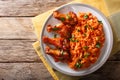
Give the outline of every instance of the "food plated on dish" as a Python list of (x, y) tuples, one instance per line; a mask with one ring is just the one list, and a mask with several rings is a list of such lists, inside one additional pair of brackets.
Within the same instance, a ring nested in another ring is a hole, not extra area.
[[(101, 49), (104, 44), (105, 38), (104, 34), (102, 21), (99, 21), (96, 16), (92, 15), (92, 13), (88, 12), (87, 13), (79, 12), (76, 15), (75, 13), (71, 11), (66, 14), (63, 14), (57, 11), (54, 11), (53, 14), (54, 18), (55, 18), (60, 21), (61, 21), (60, 23), (53, 26), (49, 25), (47, 25), (47, 31), (53, 33), (54, 38), (50, 38), (47, 36), (43, 36), (43, 41), (46, 45), (45, 51), (46, 53), (47, 54), (53, 57), (55, 62), (62, 62), (68, 64), (69, 67), (75, 70), (77, 70), (87, 68), (92, 64), (96, 62), (99, 56), (100, 52)], [(55, 47), (53, 48), (48, 45), (54, 45)]]
[(89, 74), (97, 70), (98, 69), (105, 63), (109, 56), (112, 48), (113, 42), (113, 37), (111, 27), (105, 16), (99, 11), (93, 7), (90, 6), (85, 4), (75, 3), (71, 3), (73, 4), (67, 4), (60, 7), (53, 11), (50, 15), (46, 20), (43, 26), (43, 28), (41, 34), (40, 42), (41, 46), (41, 50), (43, 55), (50, 65), (55, 69), (65, 74), (75, 76), (81, 76)]

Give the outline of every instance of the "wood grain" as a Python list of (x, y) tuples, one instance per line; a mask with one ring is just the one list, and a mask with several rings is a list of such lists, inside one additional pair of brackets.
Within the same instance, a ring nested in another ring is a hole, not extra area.
[(12, 18), (0, 18), (0, 25), (1, 23), (0, 28), (0, 39), (30, 39), (35, 40), (36, 38), (35, 34), (33, 32), (32, 26), (33, 27), (31, 20), (31, 17), (26, 17), (28, 18), (24, 17), (19, 18), (15, 17), (17, 18), (12, 17), (14, 18), (10, 17)]
[(120, 62), (116, 61), (107, 61), (100, 69), (95, 72), (80, 79), (81, 80), (120, 80), (120, 74), (119, 76), (120, 70)]
[[(46, 69), (42, 63), (0, 63), (0, 80), (4, 79), (5, 80), (53, 80), (51, 76)], [(120, 72), (120, 62), (110, 61), (109, 61), (104, 64), (106, 65), (103, 65), (100, 69), (93, 73), (89, 75), (81, 77), (81, 79), (79, 80), (119, 80), (120, 78), (119, 74)]]
[(10, 62), (8, 63), (13, 62), (15, 63), (16, 62), (40, 62), (40, 60), (38, 56), (34, 50), (32, 44), (34, 41), (28, 40), (0, 40), (0, 62)]
[(53, 80), (53, 79), (42, 63), (0, 63), (0, 80)]
[(112, 56), (107, 60), (111, 61), (120, 61), (120, 51), (118, 52)]
[(34, 16), (44, 12), (48, 10), (52, 9), (68, 2), (72, 1), (73, 0), (0, 0), (0, 16)]

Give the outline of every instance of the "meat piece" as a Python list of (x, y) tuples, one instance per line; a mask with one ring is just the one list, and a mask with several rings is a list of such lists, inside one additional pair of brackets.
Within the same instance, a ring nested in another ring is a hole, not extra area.
[(44, 36), (43, 37), (43, 41), (44, 43), (53, 45), (58, 48), (65, 50), (68, 50), (69, 48), (69, 41), (65, 39), (60, 37), (61, 38), (51, 38)]
[(67, 61), (68, 61), (69, 57), (69, 53), (66, 51), (65, 51), (58, 49), (52, 49), (48, 46), (46, 46), (45, 52), (49, 55), (51, 55), (54, 59), (56, 62), (60, 61), (64, 61), (62, 62)]
[(73, 30), (71, 26), (63, 24), (62, 22), (61, 24), (57, 26), (53, 26), (49, 25), (47, 27), (47, 31), (50, 32), (54, 32), (59, 34), (60, 36), (61, 37), (66, 38), (70, 38), (72, 30)]
[(62, 44), (64, 39), (62, 38), (50, 38), (46, 36), (43, 37), (43, 42), (49, 44), (51, 44), (59, 48), (62, 48)]
[(57, 57), (64, 56), (68, 56), (69, 55), (67, 51), (65, 51), (58, 49), (52, 49), (48, 46), (47, 45), (45, 50), (47, 54), (57, 56)]
[(61, 21), (65, 24), (68, 24), (73, 26), (77, 24), (78, 20), (78, 19), (75, 13), (71, 11), (67, 14), (63, 14), (58, 12), (59, 11), (54, 11), (53, 14), (53, 16), (57, 19)]

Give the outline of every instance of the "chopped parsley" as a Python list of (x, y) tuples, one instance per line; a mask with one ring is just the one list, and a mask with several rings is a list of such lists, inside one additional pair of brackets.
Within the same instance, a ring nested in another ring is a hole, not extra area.
[(86, 13), (83, 17), (85, 18), (83, 19), (87, 19), (88, 17), (88, 15)]
[(64, 60), (64, 58), (63, 57), (59, 57), (59, 60)]
[(61, 21), (65, 21), (65, 18), (63, 17), (60, 18)]
[(88, 25), (85, 25), (85, 29), (89, 28), (88, 27)]
[(81, 68), (82, 64), (79, 62), (78, 61), (75, 65), (76, 68)]
[(95, 30), (93, 29), (95, 28), (91, 27), (92, 30)]
[(90, 48), (87, 46), (82, 47), (85, 49), (86, 49)]
[(78, 42), (78, 40), (75, 40), (75, 42)]
[(74, 38), (75, 37), (72, 33), (72, 38)]
[(84, 58), (88, 58), (90, 55), (90, 53), (86, 53), (84, 56)]
[(66, 19), (69, 19), (67, 20), (72, 19), (70, 15), (68, 13), (66, 16)]
[(78, 42), (78, 40), (73, 39), (75, 38), (70, 38), (70, 41), (73, 42)]
[(73, 34), (71, 38), (68, 39), (72, 42), (78, 42), (78, 40), (75, 40), (75, 38)]
[(101, 20), (100, 22), (99, 20), (97, 21), (101, 24), (103, 24)]
[(55, 27), (51, 29), (54, 31), (56, 31), (60, 29), (56, 27)]
[(86, 38), (87, 34), (86, 33), (83, 34)]
[(97, 42), (95, 47), (100, 48), (100, 44), (101, 43)]
[(64, 51), (62, 49), (60, 52), (62, 56), (64, 55)]

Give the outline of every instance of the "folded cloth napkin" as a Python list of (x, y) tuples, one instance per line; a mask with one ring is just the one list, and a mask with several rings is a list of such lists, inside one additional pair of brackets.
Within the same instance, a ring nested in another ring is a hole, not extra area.
[[(119, 49), (120, 51), (120, 31), (119, 33), (120, 27), (119, 28), (120, 24), (118, 21), (119, 19), (120, 21), (120, 14), (119, 9), (120, 11), (120, 5), (119, 7), (120, 1), (118, 0), (108, 0), (110, 1), (106, 0), (76, 0), (70, 3), (79, 2), (83, 3), (88, 4), (95, 7), (105, 14), (105, 17), (106, 15), (111, 23), (113, 29), (114, 41), (113, 49), (111, 53), (111, 55), (115, 54)], [(46, 68), (47, 68), (51, 75), (55, 80), (77, 80), (81, 77), (75, 77), (66, 75), (52, 69), (52, 68), (43, 56), (40, 50), (40, 42), (39, 44), (40, 35), (43, 23), (44, 23), (49, 14), (53, 12), (54, 8), (53, 10), (50, 10), (33, 18), (32, 17), (33, 26), (33, 30), (35, 33), (38, 39), (39, 40), (34, 43), (33, 42), (33, 46), (35, 50), (44, 64)], [(112, 4), (113, 6), (113, 2), (115, 2), (117, 6), (114, 6), (113, 8)]]

